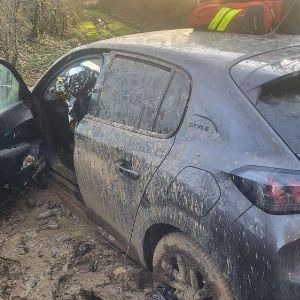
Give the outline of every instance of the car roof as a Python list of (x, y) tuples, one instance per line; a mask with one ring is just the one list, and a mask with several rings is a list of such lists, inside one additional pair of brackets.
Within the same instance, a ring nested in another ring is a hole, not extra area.
[(213, 64), (223, 66), (225, 65), (230, 66), (249, 57), (276, 50), (300, 45), (300, 36), (271, 34), (273, 35), (249, 35), (196, 31), (189, 29), (179, 29), (177, 30), (170, 30), (137, 34), (96, 42), (82, 47), (89, 48), (110, 49), (138, 53), (145, 55), (154, 56), (176, 64), (180, 61), (193, 60), (209, 61)]

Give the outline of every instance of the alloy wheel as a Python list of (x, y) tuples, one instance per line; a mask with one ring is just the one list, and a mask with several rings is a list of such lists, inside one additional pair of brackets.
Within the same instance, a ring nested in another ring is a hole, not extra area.
[(174, 289), (174, 294), (178, 300), (217, 300), (215, 290), (214, 284), (208, 278), (204, 270), (203, 270), (197, 265), (196, 261), (184, 254), (167, 254), (163, 259), (161, 263), (161, 276), (163, 281), (172, 288)]

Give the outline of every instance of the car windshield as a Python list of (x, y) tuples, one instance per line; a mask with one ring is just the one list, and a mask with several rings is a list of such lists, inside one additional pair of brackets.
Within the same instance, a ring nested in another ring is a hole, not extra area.
[(256, 107), (265, 118), (294, 152), (298, 154), (300, 153), (300, 81), (300, 74), (280, 81), (276, 81), (264, 88)]

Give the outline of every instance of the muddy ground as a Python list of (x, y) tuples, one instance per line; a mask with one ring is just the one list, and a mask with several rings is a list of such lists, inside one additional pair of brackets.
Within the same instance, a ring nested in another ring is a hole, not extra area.
[[(9, 202), (17, 201), (7, 212), (7, 206), (0, 220), (0, 299), (88, 299), (92, 300), (103, 299), (151, 299), (153, 288), (151, 275), (136, 264), (115, 248), (103, 236), (103, 231), (87, 219), (84, 213), (67, 204), (72, 202), (71, 195), (62, 193), (57, 187), (49, 185), (47, 189), (42, 190), (34, 186), (28, 188), (19, 195), (9, 195)], [(3, 195), (0, 199), (3, 203)]]

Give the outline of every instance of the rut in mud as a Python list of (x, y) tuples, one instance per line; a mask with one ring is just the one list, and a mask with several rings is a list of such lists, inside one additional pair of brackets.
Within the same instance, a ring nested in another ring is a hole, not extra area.
[[(41, 190), (34, 187), (28, 188), (17, 196), (10, 196), (9, 201), (12, 205), (5, 211), (6, 215), (1, 217), (0, 226), (0, 299), (96, 299), (151, 299), (153, 286), (151, 275), (129, 259), (122, 253), (115, 248), (101, 235), (98, 227), (83, 216), (76, 216), (74, 210), (68, 208), (64, 200), (65, 194), (60, 193), (59, 189), (50, 186), (45, 190)], [(4, 212), (4, 207), (0, 210)]]

